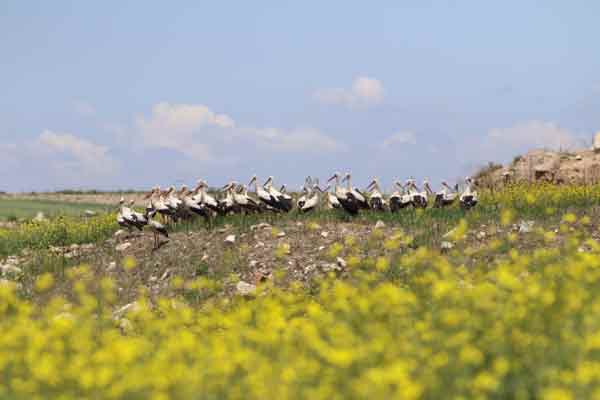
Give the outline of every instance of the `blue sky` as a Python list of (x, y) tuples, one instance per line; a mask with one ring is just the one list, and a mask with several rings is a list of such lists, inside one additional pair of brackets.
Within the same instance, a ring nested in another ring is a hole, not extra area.
[(66, 188), (140, 188), (193, 182), (202, 176), (215, 186), (233, 178), (243, 182), (255, 173), (297, 187), (309, 173), (324, 178), (336, 170), (352, 172), (357, 185), (376, 175), (387, 185), (395, 178), (430, 178), (435, 184), (443, 179), (454, 181), (488, 160), (505, 162), (518, 153), (536, 147), (588, 147), (593, 134), (600, 129), (600, 46), (598, 38), (600, 3), (593, 1), (509, 1), (501, 2), (447, 1), (359, 2), (215, 2), (187, 1), (155, 3), (144, 2), (4, 1), (0, 7), (0, 190), (48, 190)]

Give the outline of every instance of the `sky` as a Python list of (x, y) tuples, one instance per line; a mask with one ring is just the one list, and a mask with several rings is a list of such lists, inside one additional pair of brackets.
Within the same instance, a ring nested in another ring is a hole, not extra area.
[(600, 1), (380, 1), (376, 2), (320, 1), (266, 1), (244, 2), (187, 1), (165, 2), (125, 1), (84, 2), (59, 0), (50, 2), (5, 0), (0, 7), (0, 191), (18, 191), (72, 189), (121, 189), (190, 184), (203, 177), (214, 187), (233, 179), (246, 183), (253, 174), (298, 188), (308, 174), (326, 180), (334, 171), (351, 172), (355, 186), (363, 186), (376, 175), (388, 188), (396, 178), (431, 179), (434, 189), (443, 179), (454, 182), (489, 161), (504, 163), (532, 148), (565, 149), (588, 147), (600, 126), (600, 53), (599, 30)]

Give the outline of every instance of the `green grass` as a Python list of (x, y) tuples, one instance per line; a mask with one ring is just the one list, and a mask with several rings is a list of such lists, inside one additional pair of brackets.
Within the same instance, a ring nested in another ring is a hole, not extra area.
[(46, 200), (10, 199), (0, 199), (0, 220), (6, 221), (28, 219), (35, 217), (38, 212), (42, 212), (46, 217), (50, 218), (60, 216), (82, 216), (85, 210), (89, 210), (97, 212), (105, 212), (110, 208), (105, 205), (94, 204), (74, 203)]

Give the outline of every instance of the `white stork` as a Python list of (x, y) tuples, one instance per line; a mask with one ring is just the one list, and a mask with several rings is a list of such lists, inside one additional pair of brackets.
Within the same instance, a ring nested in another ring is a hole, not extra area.
[(331, 193), (330, 190), (331, 186), (330, 185), (326, 187), (325, 191), (327, 195), (327, 207), (330, 209), (338, 209), (342, 208), (342, 207), (339, 201), (335, 195), (335, 194)]
[(411, 198), (406, 192), (404, 185), (400, 181), (396, 180), (394, 183), (397, 188), (397, 190), (393, 192), (389, 199), (390, 207), (390, 211), (394, 213), (401, 209), (411, 205)]
[(197, 194), (194, 200), (198, 203), (204, 207), (208, 208), (215, 212), (219, 212), (219, 204), (217, 200), (213, 196), (208, 193), (208, 183), (204, 180), (198, 180), (197, 185)]
[(415, 181), (412, 178), (407, 181), (406, 187), (408, 188), (408, 193), (410, 197), (412, 206), (415, 208), (426, 208), (428, 204), (427, 193), (424, 191), (420, 191), (416, 185)]
[(157, 211), (158, 210), (147, 210), (145, 217), (148, 222), (148, 226), (152, 232), (154, 239), (154, 243), (153, 250), (159, 249), (160, 245), (160, 235), (164, 236), (167, 238), (169, 237), (168, 232), (166, 226), (154, 220), (153, 218)]
[(342, 182), (347, 181), (347, 190), (355, 199), (359, 207), (363, 209), (370, 209), (369, 205), (363, 193), (359, 191), (356, 187), (352, 187), (351, 182), (351, 175), (348, 171), (342, 181)]
[(219, 209), (220, 214), (225, 215), (231, 212), (236, 212), (236, 205), (233, 198), (233, 181), (224, 186), (221, 190), (225, 195), (219, 202)]
[(234, 186), (233, 197), (234, 202), (239, 206), (241, 210), (248, 212), (254, 212), (259, 210), (259, 206), (257, 202), (251, 197), (248, 194), (246, 186), (233, 181)]
[(248, 185), (248, 186), (255, 185), (255, 192), (260, 202), (272, 209), (279, 211), (282, 209), (278, 199), (265, 189), (263, 186), (259, 185), (258, 180), (256, 175), (254, 175)]
[(350, 191), (340, 186), (340, 176), (337, 172), (327, 181), (330, 182), (335, 179), (335, 187), (334, 185), (335, 196), (340, 204), (345, 211), (351, 215), (357, 215), (359, 211), (360, 207), (358, 201)]
[(381, 192), (378, 179), (374, 178), (365, 191), (370, 193), (369, 198), (369, 206), (373, 209), (379, 211), (384, 211), (385, 201)]
[(313, 195), (309, 198), (307, 199), (305, 203), (300, 210), (301, 212), (305, 213), (311, 211), (315, 209), (319, 206), (320, 202), (320, 195), (323, 191), (321, 189), (318, 185), (319, 184), (314, 184), (313, 187)]
[(477, 191), (473, 190), (473, 186), (474, 182), (473, 182), (472, 178), (468, 177), (465, 179), (466, 185), (466, 189), (461, 195), (459, 200), (462, 208), (468, 210), (476, 206), (478, 202), (478, 195)]
[(130, 208), (129, 210), (132, 218), (136, 222), (136, 226), (138, 226), (142, 227), (148, 224), (148, 222), (144, 214), (137, 212), (136, 212), (134, 208), (135, 200), (131, 199), (129, 204)]
[(300, 209), (303, 207), (306, 201), (310, 195), (311, 193), (312, 179), (309, 175), (305, 180), (305, 182), (301, 189), (301, 191), (302, 195), (298, 198), (297, 203), (297, 208)]
[[(454, 191), (445, 181), (441, 181), (442, 189), (435, 193), (434, 202), (434, 208), (441, 208), (446, 207), (454, 203), (458, 197), (457, 186)], [(430, 193), (432, 193), (432, 191), (428, 184), (427, 188)]]
[(284, 196), (280, 191), (276, 190), (273, 186), (273, 177), (269, 176), (267, 180), (264, 184), (263, 188), (268, 191), (270, 195), (276, 199), (279, 205), (279, 209), (285, 212), (289, 212), (292, 209), (293, 205), (291, 196), (287, 195)]
[(203, 205), (197, 201), (196, 195), (195, 191), (191, 192), (186, 186), (183, 191), (180, 193), (179, 197), (182, 202), (181, 206), (188, 216), (195, 215), (201, 216), (206, 219), (209, 218), (209, 213), (207, 209)]

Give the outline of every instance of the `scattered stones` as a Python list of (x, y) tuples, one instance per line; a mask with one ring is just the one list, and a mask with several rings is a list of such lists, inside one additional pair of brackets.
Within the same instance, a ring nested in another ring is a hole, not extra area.
[(319, 246), (318, 249), (318, 251), (321, 251), (325, 249), (325, 246)]
[(255, 248), (261, 248), (265, 247), (265, 243), (260, 241), (258, 241), (255, 246)]
[(255, 260), (251, 260), (249, 263), (249, 267), (252, 268), (256, 267), (258, 263), (259, 262)]
[(325, 231), (324, 231), (320, 233), (321, 237), (326, 238), (329, 236), (329, 232)]
[(131, 243), (129, 242), (125, 242), (120, 244), (115, 247), (115, 250), (119, 252), (122, 252), (126, 250), (130, 247), (131, 247)]
[(254, 231), (262, 229), (269, 229), (273, 227), (269, 224), (264, 222), (254, 225), (253, 224), (250, 228), (251, 231)]
[(285, 237), (286, 235), (286, 233), (282, 231), (278, 233), (277, 236), (279, 238)]
[(115, 261), (111, 261), (106, 269), (106, 271), (110, 272), (116, 270), (117, 264)]
[(320, 269), (324, 272), (340, 271), (343, 268), (336, 263), (323, 263), (321, 264), (320, 265)]
[(384, 226), (386, 226), (384, 222), (380, 220), (378, 220), (375, 225), (375, 229), (382, 229), (386, 227)]
[(248, 283), (244, 281), (239, 281), (236, 286), (236, 290), (238, 294), (244, 296), (248, 296), (254, 294), (256, 291), (256, 286), (252, 284)]
[(521, 221), (518, 225), (518, 232), (521, 233), (528, 233), (532, 231), (535, 222), (533, 221)]
[(343, 258), (339, 257), (337, 257), (336, 262), (339, 267), (344, 268), (345, 268), (347, 264), (345, 260)]
[(487, 235), (486, 232), (482, 231), (481, 231), (477, 233), (476, 238), (479, 240), (483, 240), (485, 239)]
[(236, 240), (236, 236), (232, 234), (226, 237), (224, 241), (226, 244), (230, 244), (230, 245), (234, 244)]
[(316, 264), (309, 264), (304, 268), (304, 272), (305, 274), (309, 274), (313, 272), (316, 268), (317, 267)]
[(14, 275), (18, 275), (22, 273), (22, 272), (21, 268), (20, 268), (15, 265), (10, 264), (6, 264), (4, 265), (0, 265), (0, 271), (2, 276)]

